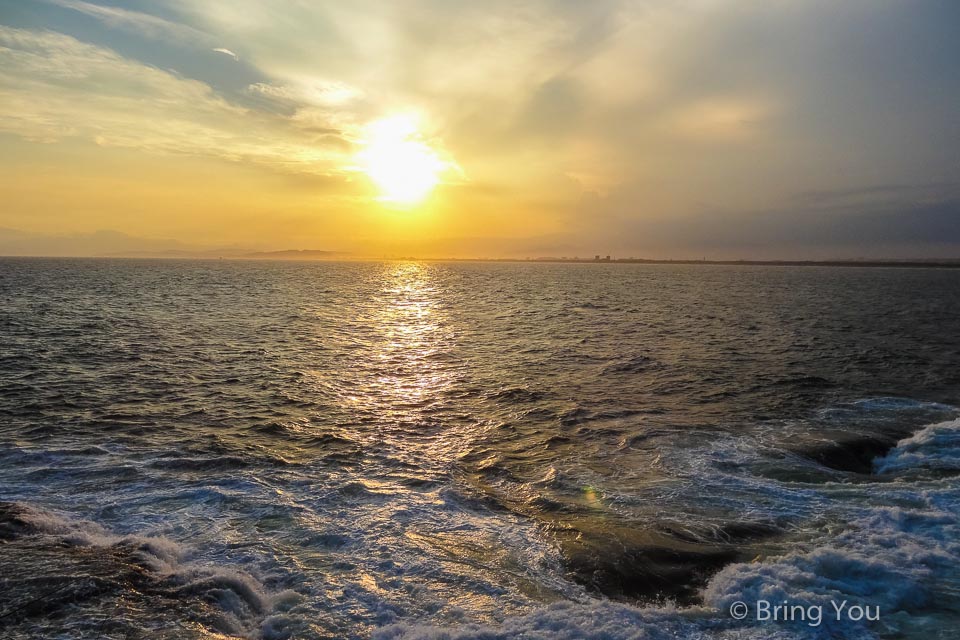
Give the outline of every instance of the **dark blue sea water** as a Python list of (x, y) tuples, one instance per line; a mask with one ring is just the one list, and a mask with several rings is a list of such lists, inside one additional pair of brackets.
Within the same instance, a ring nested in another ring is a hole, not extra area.
[[(925, 269), (506, 263), (351, 263), (2, 259), (0, 280), (0, 636), (14, 638), (729, 638), (952, 638), (960, 621), (960, 270)], [(764, 600), (825, 608), (823, 621), (733, 619), (730, 604)], [(880, 621), (833, 619), (831, 601), (880, 607)]]

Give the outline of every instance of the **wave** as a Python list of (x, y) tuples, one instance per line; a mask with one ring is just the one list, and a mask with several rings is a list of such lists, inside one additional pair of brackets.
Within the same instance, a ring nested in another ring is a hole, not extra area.
[[(183, 628), (183, 637), (219, 634), (248, 637), (260, 634), (261, 624), (280, 609), (301, 598), (290, 590), (271, 594), (257, 578), (242, 569), (192, 561), (190, 549), (168, 538), (136, 535), (119, 536), (92, 522), (72, 518), (20, 502), (4, 502), (0, 504), (0, 543), (4, 544), (0, 562), (4, 576), (4, 592), (0, 600), (0, 614), (13, 635), (23, 628), (42, 635), (137, 634), (146, 627)], [(269, 624), (273, 637), (279, 637), (277, 620)], [(113, 611), (105, 620), (102, 611)]]
[[(557, 604), (492, 625), (466, 625), (455, 629), (406, 623), (383, 628), (373, 636), (378, 640), (461, 640), (576, 638), (655, 640), (677, 637), (711, 639), (846, 639), (947, 637), (960, 615), (960, 486), (951, 474), (960, 469), (960, 419), (926, 425), (872, 462), (878, 481), (855, 484), (832, 482), (800, 488), (781, 483), (784, 492), (801, 491), (809, 502), (821, 504), (791, 542), (791, 551), (727, 565), (712, 576), (699, 593), (703, 604), (681, 608), (671, 604), (646, 607), (607, 601)], [(793, 611), (821, 612), (817, 625), (809, 615), (777, 620), (762, 619), (762, 604), (798, 607)], [(849, 615), (850, 607), (876, 607), (878, 621)], [(746, 619), (736, 620), (727, 613), (738, 603), (746, 604)], [(902, 410), (902, 403), (877, 401), (869, 409)], [(833, 602), (845, 612), (837, 616)]]
[(400, 624), (381, 629), (373, 634), (373, 640), (517, 640), (617, 640), (704, 640), (708, 638), (722, 638), (726, 640), (792, 640), (793, 636), (784, 631), (749, 628), (732, 629), (731, 625), (704, 620), (702, 610), (693, 613), (671, 608), (641, 608), (623, 604), (603, 601), (586, 604), (557, 603), (526, 615), (509, 618), (499, 625), (466, 625), (456, 628), (440, 628), (426, 625)]
[(946, 473), (960, 473), (960, 419), (929, 425), (908, 438), (901, 440), (896, 447), (884, 456), (874, 461), (874, 468), (877, 473), (907, 473), (918, 470), (933, 470)]
[(648, 372), (662, 367), (661, 363), (652, 357), (644, 354), (637, 354), (631, 356), (618, 359), (604, 366), (601, 372), (604, 375), (608, 375), (622, 373), (627, 374)]
[(514, 387), (502, 387), (490, 393), (484, 395), (485, 398), (502, 402), (509, 405), (520, 403), (530, 403), (539, 401), (547, 398), (549, 394), (543, 391), (516, 386)]

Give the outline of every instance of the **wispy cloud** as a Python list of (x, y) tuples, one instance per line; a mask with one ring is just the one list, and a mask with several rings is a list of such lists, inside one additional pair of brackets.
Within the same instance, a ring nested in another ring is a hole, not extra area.
[(328, 126), (322, 137), (305, 135), (294, 119), (254, 111), (231, 104), (202, 82), (189, 79), (123, 57), (110, 50), (57, 33), (14, 29), (0, 25), (0, 130), (45, 143), (71, 136), (92, 140), (101, 145), (135, 148), (158, 153), (185, 153), (258, 164), (279, 171), (328, 175), (342, 173), (344, 146), (337, 129)]
[(248, 92), (297, 105), (342, 105), (362, 96), (362, 91), (343, 82), (324, 81), (317, 79), (310, 79), (298, 84), (290, 83), (284, 84), (256, 83), (249, 85)]
[(210, 41), (209, 35), (191, 26), (149, 14), (113, 6), (106, 6), (80, 0), (45, 0), (46, 2), (90, 16), (112, 27), (129, 30), (150, 38), (171, 40), (201, 45)]
[(214, 52), (223, 54), (233, 58), (235, 60), (239, 60), (239, 56), (231, 50), (224, 48), (213, 48), (212, 51)]

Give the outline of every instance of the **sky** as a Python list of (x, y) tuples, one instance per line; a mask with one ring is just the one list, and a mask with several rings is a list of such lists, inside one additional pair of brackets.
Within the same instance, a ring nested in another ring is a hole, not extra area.
[(533, 0), (393, 0), (311, 1), (303, 0), (0, 0), (0, 255), (91, 255), (315, 249), (356, 256), (483, 257), (590, 256), (747, 259), (960, 258), (960, 4), (954, 0)]

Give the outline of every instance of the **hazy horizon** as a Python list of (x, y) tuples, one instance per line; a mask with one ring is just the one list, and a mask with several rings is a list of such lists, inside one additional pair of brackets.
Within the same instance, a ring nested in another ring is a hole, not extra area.
[(960, 259), (948, 246), (939, 254), (932, 250), (935, 245), (927, 246), (927, 256), (909, 249), (888, 253), (867, 251), (858, 255), (850, 252), (782, 253), (704, 252), (688, 251), (671, 254), (649, 253), (623, 254), (606, 253), (602, 247), (593, 252), (550, 252), (547, 245), (545, 252), (504, 252), (491, 245), (487, 254), (445, 253), (437, 248), (419, 252), (398, 250), (375, 253), (352, 252), (326, 248), (288, 247), (266, 247), (254, 245), (195, 245), (171, 239), (140, 238), (111, 230), (99, 230), (86, 234), (32, 234), (13, 229), (0, 228), (0, 257), (71, 258), (165, 258), (209, 259), (226, 258), (249, 259), (356, 260), (406, 259), (423, 260), (593, 260), (597, 257), (618, 260), (678, 261), (817, 262), (853, 262), (860, 261), (883, 262), (952, 262)]

